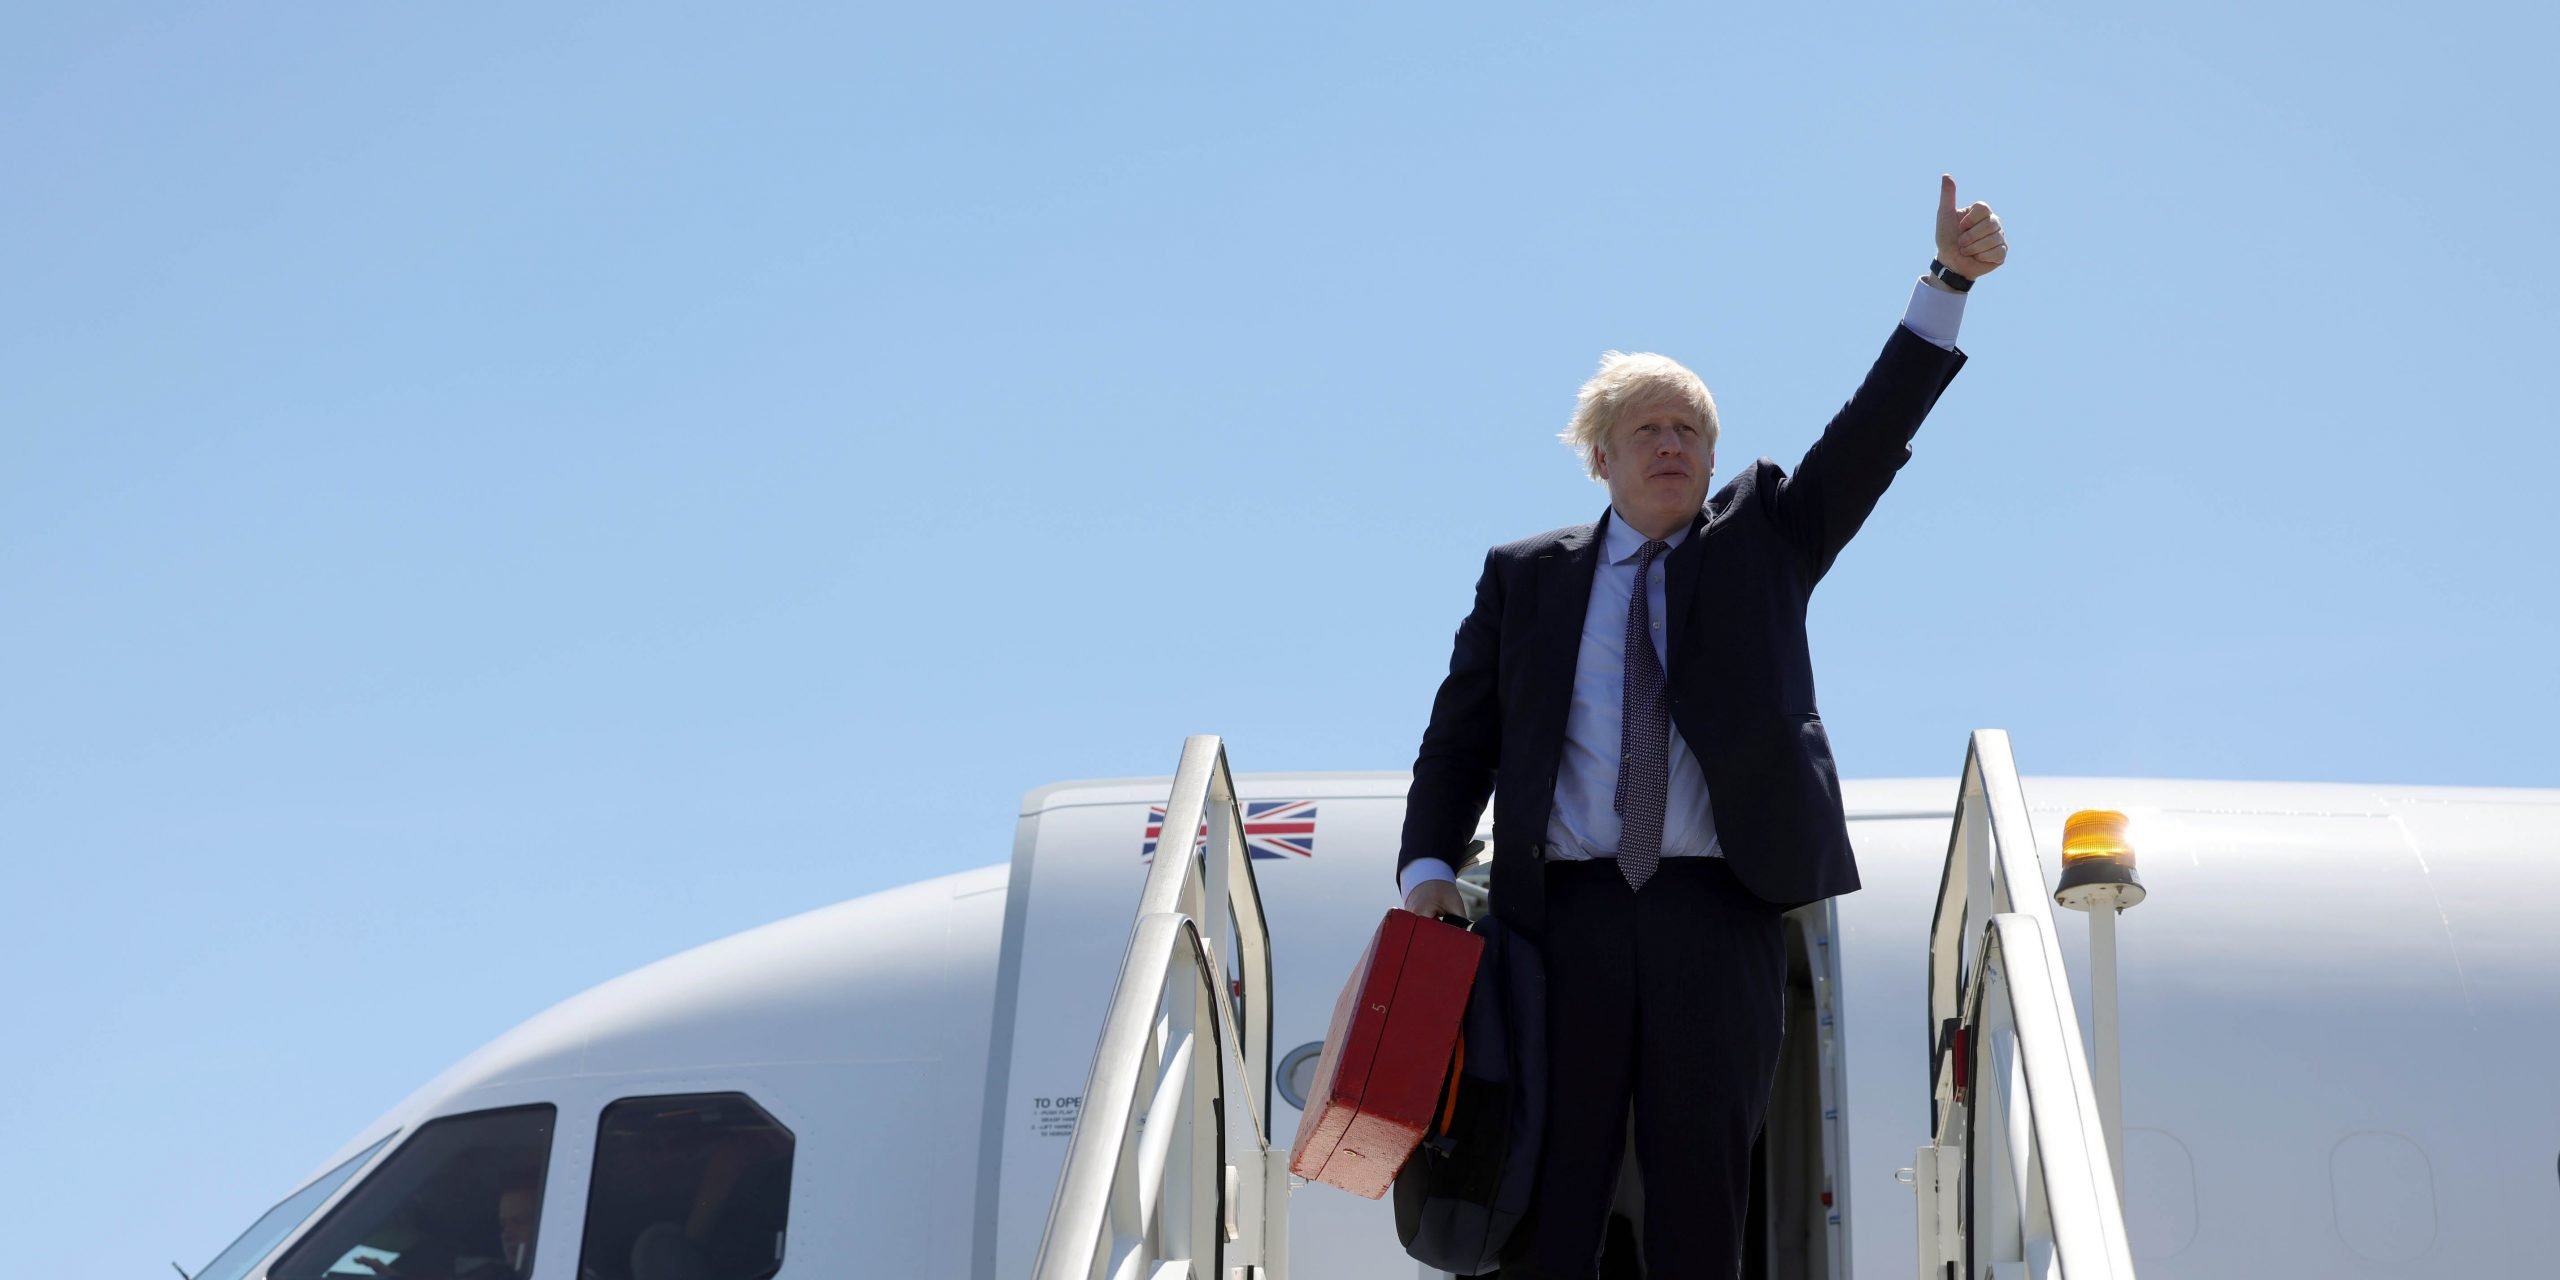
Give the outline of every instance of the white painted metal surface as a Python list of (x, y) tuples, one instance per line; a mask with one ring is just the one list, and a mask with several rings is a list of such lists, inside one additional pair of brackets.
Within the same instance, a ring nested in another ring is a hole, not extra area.
[[(1953, 1260), (1970, 1276), (1993, 1264), (2040, 1262), (2048, 1257), (2072, 1280), (2130, 1280), (2133, 1270), (2123, 1219), (2042, 868), (2006, 733), (1981, 729), (1971, 737), (1928, 949), (1931, 1025), (1942, 1029), (1932, 1076), (1935, 1157), (1914, 1166), (1937, 1171), (1936, 1219), (1920, 1221), (1917, 1250), (1926, 1270)], [(1945, 1236), (1950, 1185), (1944, 1180), (1950, 1148), (1957, 1152), (1965, 1187), (1952, 1241)]]
[(2119, 922), (2118, 910), (2108, 900), (2116, 895), (2104, 894), (2099, 905), (2087, 914), (2090, 934), (2089, 986), (2092, 994), (2093, 1024), (2090, 1051), (2098, 1110), (2114, 1185), (2118, 1189), (2119, 1207), (2124, 1183), (2120, 990), (2116, 938)]
[(1269, 1239), (1286, 1239), (1286, 1196), (1266, 1194), (1274, 1165), (1266, 1124), (1270, 1094), (1271, 947), (1247, 845), (1243, 815), (1219, 739), (1202, 735), (1186, 742), (1121, 974), (1107, 1012), (1033, 1273), (1040, 1280), (1132, 1280), (1141, 1275), (1175, 1274), (1214, 1279), (1253, 1268), (1275, 1280), (1287, 1280)]
[[(2130, 813), (2150, 896), (2121, 938), (2126, 1231), (2144, 1280), (2295, 1275), (2530, 1274), (2560, 1253), (2560, 1100), (2542, 1082), (2560, 1053), (2560, 938), (2538, 907), (2560, 891), (2560, 791), (2035, 776), (2026, 782), (2041, 857), (2058, 866), (2063, 815), (2096, 807)], [(1860, 1277), (1912, 1274), (1917, 1204), (1889, 1179), (1929, 1137), (1928, 1116), (1906, 1082), (1926, 1075), (1933, 1032), (1910, 1014), (1928, 998), (1926, 968), (1910, 960), (1928, 947), (1928, 908), (1943, 871), (1953, 780), (1852, 782), (1846, 795), (1866, 888), (1839, 901), (1848, 978), (1841, 997), (1850, 1036), (1851, 1177), (1866, 1191), (1855, 1246)], [(2058, 912), (2058, 935), (2078, 989), (2088, 926), (2078, 912)]]
[[(2040, 858), (2058, 860), (2062, 814), (2091, 807), (2131, 813), (2152, 896), (2121, 940), (2126, 1231), (2145, 1280), (2311, 1275), (2526, 1275), (2560, 1256), (2560, 1097), (2547, 1084), (2560, 1052), (2560, 940), (2546, 905), (2560, 898), (2560, 791), (2040, 777), (2025, 788)], [(1150, 808), (1165, 803), (1169, 777), (1043, 786), (1023, 800), (1013, 861), (857, 899), (711, 944), (606, 983), (502, 1035), (363, 1128), (313, 1172), (439, 1115), (542, 1100), (561, 1108), (535, 1280), (573, 1280), (596, 1117), (614, 1097), (699, 1088), (745, 1090), (792, 1127), (800, 1142), (783, 1279), (860, 1274), (987, 1280), (1028, 1274), (1064, 1158), (1072, 1112), (1126, 948)], [(1919, 1200), (1892, 1179), (1930, 1137), (1927, 949), (1959, 785), (1935, 779), (1849, 781), (1843, 790), (1865, 889), (1833, 902), (1831, 1007), (1840, 1033), (1845, 1274), (1872, 1279), (1914, 1274)], [(1260, 859), (1255, 868), (1273, 942), (1272, 1044), (1276, 1053), (1321, 1038), (1341, 981), (1391, 903), (1404, 773), (1239, 774), (1244, 801), (1321, 803), (1313, 855)], [(1310, 1186), (1289, 1203), (1291, 1268), (1305, 1276), (1411, 1280), (1385, 1205)], [(2063, 911), (2055, 937), (2080, 983), (2086, 921)], [(1277, 1098), (1265, 1124), (1285, 1148), (1299, 1113)]]

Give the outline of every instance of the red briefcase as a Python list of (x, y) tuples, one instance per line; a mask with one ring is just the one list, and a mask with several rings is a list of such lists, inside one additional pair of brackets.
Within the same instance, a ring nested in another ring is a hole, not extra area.
[(1383, 1196), (1436, 1117), (1484, 941), (1468, 930), (1391, 908), (1341, 994), (1320, 1056), (1313, 1088), (1293, 1144), (1290, 1169), (1299, 1176), (1375, 1199)]

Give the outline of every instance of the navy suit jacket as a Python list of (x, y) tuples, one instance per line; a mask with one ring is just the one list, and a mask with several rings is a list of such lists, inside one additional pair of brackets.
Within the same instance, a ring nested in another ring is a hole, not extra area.
[[(1817, 709), (1805, 625), (1809, 595), (1910, 456), (1909, 441), (1965, 359), (1897, 326), (1864, 380), (1791, 475), (1763, 457), (1714, 494), (1666, 563), (1667, 669), (1671, 718), (1704, 776), (1723, 853), (1742, 884), (1765, 900), (1786, 908), (1858, 888), (1831, 749)], [(1587, 523), (1496, 547), (1489, 552), (1413, 768), (1397, 868), (1420, 856), (1459, 862), (1489, 795), (1494, 799), (1492, 904), (1506, 922), (1536, 938), (1544, 933), (1543, 885), (1535, 852), (1548, 830), (1582, 628), (1599, 553), (1598, 525)]]

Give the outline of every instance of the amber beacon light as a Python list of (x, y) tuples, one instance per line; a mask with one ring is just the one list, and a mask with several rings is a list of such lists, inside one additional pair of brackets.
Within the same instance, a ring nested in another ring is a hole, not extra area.
[(2147, 895), (2137, 872), (2129, 820), (2122, 811), (2081, 810), (2066, 818), (2062, 853), (2063, 865), (2055, 898), (2060, 905), (2089, 914), (2093, 1022), (2090, 1052), (2098, 1111), (2121, 1205), (2125, 1185), (2116, 924), (2119, 913), (2142, 902)]
[(2147, 896), (2136, 869), (2136, 854), (2130, 839), (2128, 816), (2113, 810), (2081, 810), (2066, 819), (2062, 853), (2063, 865), (2055, 901), (2074, 910), (2089, 911), (2104, 907), (2119, 911), (2139, 904)]

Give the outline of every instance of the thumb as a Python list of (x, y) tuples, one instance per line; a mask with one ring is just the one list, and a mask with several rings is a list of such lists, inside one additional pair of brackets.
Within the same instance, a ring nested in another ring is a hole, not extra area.
[(1941, 193), (1941, 213), (1952, 214), (1957, 212), (1955, 180), (1949, 174), (1942, 174)]

